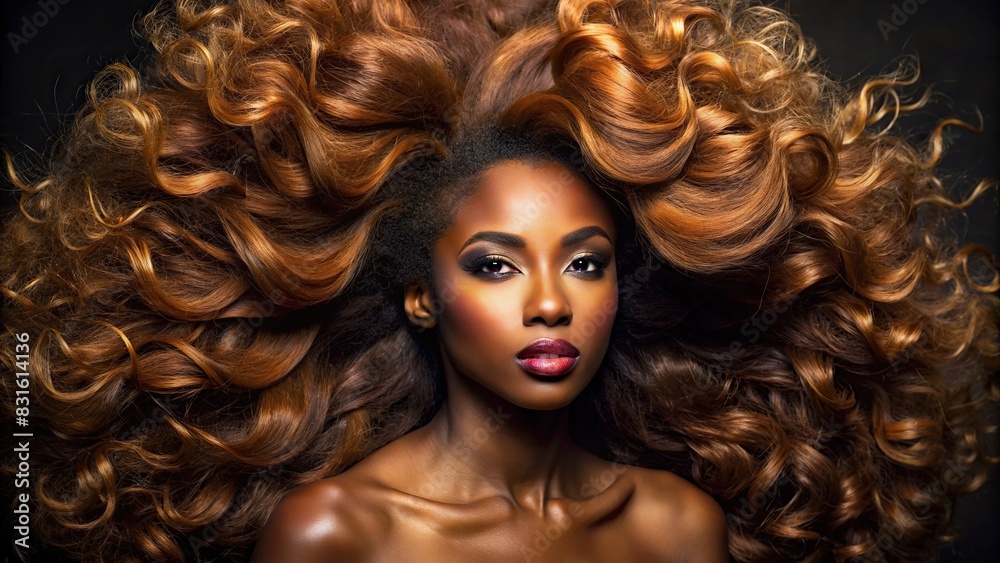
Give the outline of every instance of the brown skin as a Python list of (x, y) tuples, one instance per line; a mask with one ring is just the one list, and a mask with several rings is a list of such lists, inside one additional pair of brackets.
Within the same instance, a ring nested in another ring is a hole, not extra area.
[[(614, 255), (615, 228), (611, 214), (592, 187), (561, 164), (505, 161), (488, 168), (476, 192), (463, 202), (452, 226), (433, 246), (436, 302), (424, 283), (410, 284), (403, 304), (412, 323), (438, 332), (448, 396), (433, 421), (389, 444), (341, 474), (293, 490), (282, 499), (262, 531), (252, 561), (299, 562), (548, 561), (728, 561), (726, 519), (719, 505), (706, 493), (671, 473), (612, 463), (592, 455), (569, 439), (568, 406), (596, 374), (608, 345), (618, 299)], [(540, 338), (566, 339), (580, 350), (580, 360), (568, 374), (556, 378), (531, 375), (513, 360), (524, 347)], [(483, 232), (510, 234), (521, 240), (475, 240)], [(571, 242), (563, 237), (583, 233)]]

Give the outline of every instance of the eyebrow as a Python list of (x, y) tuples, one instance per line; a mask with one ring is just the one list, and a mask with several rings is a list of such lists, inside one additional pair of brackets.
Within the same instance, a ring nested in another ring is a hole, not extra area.
[(597, 226), (587, 226), (572, 232), (562, 237), (560, 243), (563, 248), (577, 244), (595, 236), (599, 236), (607, 239), (609, 243), (612, 242), (611, 237), (601, 228)]
[[(468, 246), (479, 241), (484, 241), (515, 248), (524, 248), (526, 244), (525, 240), (519, 236), (507, 233), (495, 231), (480, 231), (468, 238), (459, 250), (459, 253)], [(589, 226), (581, 228), (562, 237), (560, 241), (560, 246), (565, 248), (579, 243), (592, 237), (599, 236), (604, 238), (611, 242), (611, 238), (605, 230), (597, 226)]]

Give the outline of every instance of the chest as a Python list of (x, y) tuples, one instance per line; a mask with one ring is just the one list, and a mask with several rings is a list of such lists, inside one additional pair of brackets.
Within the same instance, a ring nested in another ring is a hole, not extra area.
[(377, 562), (420, 563), (428, 561), (450, 561), (480, 563), (506, 563), (517, 562), (532, 563), (628, 561), (654, 561), (640, 549), (641, 543), (634, 538), (620, 518), (597, 524), (579, 525), (570, 519), (559, 521), (526, 520), (512, 521), (484, 528), (459, 530), (439, 528), (426, 522), (397, 522), (381, 543), (370, 561)]

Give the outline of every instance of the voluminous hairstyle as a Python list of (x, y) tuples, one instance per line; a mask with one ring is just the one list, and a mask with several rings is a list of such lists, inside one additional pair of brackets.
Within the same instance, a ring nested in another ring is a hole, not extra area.
[[(850, 93), (816, 69), (814, 48), (782, 11), (735, 0), (566, 0), (559, 2), (249, 0), (221, 3), (182, 0), (151, 13), (145, 29), (157, 53), (147, 72), (112, 64), (92, 82), (83, 108), (45, 172), (32, 181), (7, 168), (23, 192), (20, 213), (4, 226), (0, 263), (5, 331), (1, 352), (7, 372), (15, 371), (14, 334), (29, 334), (34, 499), (33, 528), (47, 543), (85, 561), (190, 560), (244, 556), (280, 496), (295, 486), (338, 474), (380, 447), (430, 420), (443, 396), (440, 367), (401, 313), (398, 266), (420, 268), (400, 251), (419, 213), (433, 214), (441, 186), (432, 185), (461, 142), (489, 130), (552, 143), (593, 184), (622, 205), (634, 228), (635, 252), (619, 265), (621, 311), (605, 366), (573, 407), (579, 439), (608, 459), (676, 472), (714, 496), (728, 513), (731, 554), (740, 561), (885, 559), (910, 561), (931, 557), (946, 535), (955, 495), (980, 485), (988, 459), (981, 450), (980, 402), (998, 395), (998, 277), (986, 249), (956, 244), (942, 221), (960, 207), (933, 172), (943, 146), (940, 126), (923, 150), (893, 133), (894, 118), (926, 101), (907, 102), (902, 90), (917, 79), (909, 64)], [(14, 411), (13, 378), (5, 377), (5, 408)]]

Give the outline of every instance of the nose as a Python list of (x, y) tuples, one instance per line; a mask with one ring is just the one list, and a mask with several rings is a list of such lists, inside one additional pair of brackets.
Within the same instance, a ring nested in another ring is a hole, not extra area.
[(525, 326), (530, 326), (536, 324), (544, 324), (548, 326), (567, 325), (572, 321), (572, 309), (558, 275), (553, 276), (546, 273), (540, 273), (531, 280), (529, 292), (523, 314), (523, 321)]

